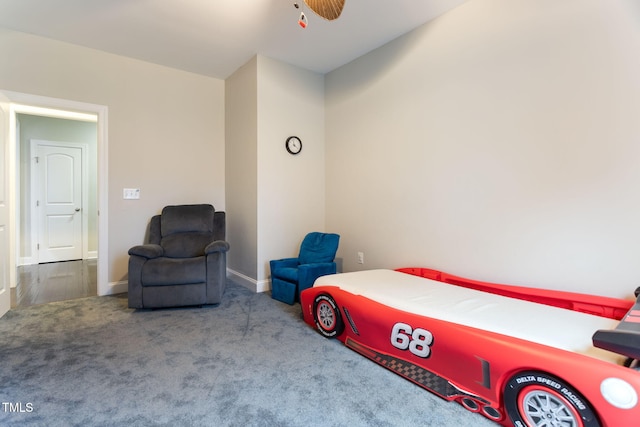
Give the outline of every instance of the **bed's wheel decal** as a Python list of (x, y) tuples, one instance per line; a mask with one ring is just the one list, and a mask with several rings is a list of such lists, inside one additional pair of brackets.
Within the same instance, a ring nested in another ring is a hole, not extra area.
[(339, 309), (332, 297), (326, 294), (321, 294), (315, 297), (313, 308), (314, 319), (318, 331), (323, 335), (330, 338), (339, 336), (344, 331), (344, 326)]
[(590, 405), (577, 391), (560, 379), (542, 372), (522, 372), (510, 379), (504, 391), (504, 398), (505, 408), (509, 417), (515, 426), (529, 426), (533, 427), (544, 426), (589, 427), (599, 427), (600, 423)]

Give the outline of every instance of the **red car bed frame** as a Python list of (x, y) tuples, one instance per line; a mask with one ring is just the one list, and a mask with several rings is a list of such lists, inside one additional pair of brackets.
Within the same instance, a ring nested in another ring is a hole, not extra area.
[[(304, 320), (327, 338), (336, 338), (353, 350), (447, 400), (456, 401), (464, 407), (504, 426), (631, 427), (640, 425), (640, 373), (635, 367), (640, 356), (640, 302), (567, 292), (480, 282), (425, 268), (406, 268), (402, 269), (348, 273), (325, 276), (300, 295)], [(577, 349), (545, 339), (558, 331), (533, 331), (537, 338), (528, 339), (527, 332), (520, 332), (526, 325), (544, 321), (557, 314), (564, 319), (555, 329), (560, 331), (561, 340), (581, 333), (579, 326), (588, 324), (586, 344)], [(515, 306), (516, 313), (538, 313), (522, 319), (513, 334), (501, 332), (500, 326), (495, 330), (486, 323), (477, 326), (473, 319), (486, 317), (490, 321), (509, 306)], [(429, 307), (429, 301), (444, 301), (438, 292), (456, 294), (442, 307)], [(459, 321), (448, 314), (461, 308), (466, 320)], [(396, 294), (410, 295), (405, 303)], [(487, 302), (474, 306), (475, 300)]]

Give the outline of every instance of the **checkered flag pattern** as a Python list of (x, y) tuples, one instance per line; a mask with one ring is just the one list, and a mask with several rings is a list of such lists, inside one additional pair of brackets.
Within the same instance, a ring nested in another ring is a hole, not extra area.
[(429, 390), (442, 397), (447, 398), (467, 396), (478, 398), (455, 387), (446, 379), (424, 368), (405, 360), (381, 353), (348, 337), (345, 343), (348, 347), (390, 370), (424, 388)]

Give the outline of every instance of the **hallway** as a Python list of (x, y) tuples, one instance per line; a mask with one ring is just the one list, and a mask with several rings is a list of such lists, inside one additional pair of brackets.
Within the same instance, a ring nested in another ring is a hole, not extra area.
[(20, 308), (33, 305), (92, 296), (97, 296), (97, 259), (92, 259), (30, 265), (18, 267), (18, 285), (11, 289), (11, 308)]

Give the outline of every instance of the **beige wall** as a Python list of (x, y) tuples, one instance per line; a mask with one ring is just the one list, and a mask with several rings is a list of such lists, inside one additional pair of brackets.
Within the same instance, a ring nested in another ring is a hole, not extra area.
[[(381, 267), (424, 266), (485, 280), (628, 297), (640, 281), (635, 263), (640, 257), (640, 198), (636, 195), (640, 180), (637, 114), (640, 109), (640, 9), (633, 0), (582, 0), (513, 2), (509, 0), (471, 0), (455, 10), (324, 77), (258, 56), (227, 80), (226, 155), (225, 150), (225, 82), (19, 33), (0, 31), (0, 89), (105, 105), (109, 107), (109, 281), (126, 280), (127, 248), (142, 241), (147, 220), (167, 203), (209, 202), (225, 210), (225, 192), (229, 216), (230, 268), (259, 287), (268, 277), (266, 262), (275, 257), (294, 255), (304, 231), (320, 228), (342, 234), (339, 256), (344, 258), (344, 271)], [(289, 156), (282, 145), (289, 134), (301, 135), (305, 147), (301, 156)], [(122, 187), (141, 187), (141, 201), (122, 201)], [(356, 252), (365, 252), (365, 265), (356, 264)]]
[[(339, 255), (344, 257), (345, 271), (382, 267), (425, 266), (477, 279), (628, 297), (640, 282), (640, 196), (640, 118), (640, 7), (633, 0), (582, 0), (514, 2), (510, 0), (472, 0), (424, 26), (326, 76), (327, 181), (327, 227), (343, 235)], [(365, 252), (365, 265), (356, 264), (356, 251)]]
[[(167, 204), (182, 203), (211, 203), (219, 210), (225, 210), (224, 113), (224, 81), (172, 69), (26, 34), (0, 30), (0, 57), (4, 58), (0, 71), (0, 89), (108, 106), (108, 122), (109, 218), (108, 231), (109, 253), (97, 256), (108, 256), (108, 279), (111, 284), (126, 280), (128, 251), (131, 246), (142, 243), (149, 218)], [(137, 201), (123, 200), (122, 189), (126, 187), (141, 188), (141, 199)]]
[(228, 269), (255, 282), (257, 278), (258, 200), (257, 173), (258, 168), (257, 133), (257, 57), (254, 58), (225, 80), (226, 113), (225, 111), (226, 157), (226, 175), (227, 239), (232, 246), (226, 258)]
[[(258, 189), (258, 221), (260, 233), (258, 237), (258, 276), (262, 281), (271, 275), (268, 265), (269, 260), (298, 255), (300, 243), (307, 233), (313, 231), (325, 231), (325, 193), (324, 76), (259, 55), (258, 92)], [(298, 136), (303, 145), (302, 151), (296, 155), (289, 154), (285, 148), (286, 138), (293, 135)]]
[[(259, 290), (267, 289), (269, 273), (268, 262), (272, 259), (296, 256), (303, 236), (310, 231), (325, 231), (324, 106), (324, 76), (259, 55), (235, 72), (226, 82), (227, 196), (231, 250), (228, 257), (228, 265), (231, 273), (247, 281), (249, 286)], [(295, 156), (288, 154), (284, 145), (287, 136), (298, 135), (303, 143), (303, 151)]]

